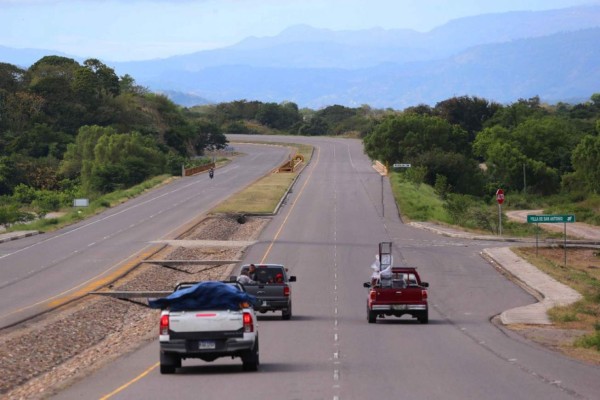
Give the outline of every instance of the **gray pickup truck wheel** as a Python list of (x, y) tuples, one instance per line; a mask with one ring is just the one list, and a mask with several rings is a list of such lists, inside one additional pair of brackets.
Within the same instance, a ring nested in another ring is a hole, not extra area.
[(282, 319), (285, 320), (290, 320), (292, 316), (292, 304), (290, 303), (289, 307), (287, 310), (283, 310), (282, 313)]

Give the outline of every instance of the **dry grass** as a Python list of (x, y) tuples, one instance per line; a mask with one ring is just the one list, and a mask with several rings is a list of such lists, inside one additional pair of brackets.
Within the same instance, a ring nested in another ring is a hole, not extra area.
[(228, 199), (211, 211), (218, 213), (273, 213), (277, 205), (288, 188), (296, 177), (297, 173), (273, 173), (263, 178), (249, 187)]
[(558, 349), (572, 357), (600, 364), (600, 253), (598, 249), (576, 248), (567, 248), (565, 265), (565, 251), (561, 248), (539, 248), (536, 256), (536, 247), (532, 248), (514, 248), (514, 252), (555, 279), (571, 287), (583, 295), (584, 299), (569, 306), (555, 308), (549, 311), (549, 315), (554, 325), (548, 328), (516, 328), (529, 338)]
[[(240, 192), (230, 197), (212, 210), (213, 213), (231, 213), (254, 214), (273, 213), (288, 189), (299, 174), (299, 170), (294, 172), (272, 173), (259, 180)], [(304, 165), (308, 164), (314, 147), (300, 144), (285, 144), (288, 146), (295, 148), (296, 154), (301, 154), (304, 158)]]

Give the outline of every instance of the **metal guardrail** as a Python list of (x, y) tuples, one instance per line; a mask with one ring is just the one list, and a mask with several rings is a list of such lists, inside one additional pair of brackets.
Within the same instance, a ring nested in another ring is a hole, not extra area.
[(279, 167), (277, 171), (280, 172), (294, 172), (297, 166), (304, 162), (304, 157), (300, 154), (295, 154), (290, 160), (285, 162), (284, 164)]
[(188, 169), (182, 167), (182, 175), (183, 177), (190, 176), (209, 170), (211, 168), (215, 168), (215, 163), (212, 163), (204, 165), (190, 168), (186, 168)]

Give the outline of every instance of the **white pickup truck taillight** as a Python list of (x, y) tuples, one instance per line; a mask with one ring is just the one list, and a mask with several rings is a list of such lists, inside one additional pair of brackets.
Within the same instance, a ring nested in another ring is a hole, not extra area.
[(169, 315), (162, 315), (160, 321), (159, 335), (169, 335)]
[(243, 315), (243, 324), (244, 332), (246, 333), (250, 333), (254, 331), (254, 328), (252, 316), (249, 312), (244, 312)]

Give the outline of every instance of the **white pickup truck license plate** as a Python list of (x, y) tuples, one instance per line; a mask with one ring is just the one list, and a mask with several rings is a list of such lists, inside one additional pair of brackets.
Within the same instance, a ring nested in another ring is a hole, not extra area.
[(215, 341), (209, 340), (199, 341), (199, 349), (214, 349), (216, 348), (216, 344)]

